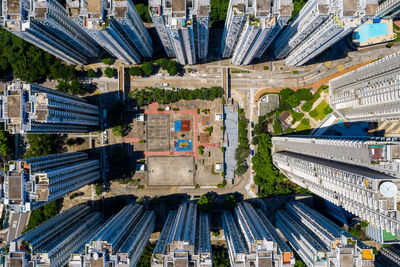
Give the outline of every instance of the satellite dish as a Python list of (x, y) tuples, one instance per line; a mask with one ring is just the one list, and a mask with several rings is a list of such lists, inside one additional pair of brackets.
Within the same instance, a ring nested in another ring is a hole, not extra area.
[(98, 260), (99, 256), (96, 252), (93, 254), (93, 259), (96, 260)]
[(385, 197), (394, 197), (396, 196), (398, 191), (397, 187), (394, 183), (390, 182), (384, 182), (380, 184), (379, 189), (380, 194), (384, 196)]

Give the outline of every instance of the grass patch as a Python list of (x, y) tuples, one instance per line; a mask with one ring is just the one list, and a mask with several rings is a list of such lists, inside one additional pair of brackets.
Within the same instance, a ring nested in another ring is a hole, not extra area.
[(318, 120), (322, 120), (327, 115), (332, 112), (332, 110), (327, 102), (324, 100), (313, 110), (309, 113), (311, 117), (318, 121)]
[(250, 71), (244, 70), (231, 70), (231, 73), (250, 73)]
[(302, 131), (310, 129), (311, 127), (309, 120), (310, 119), (304, 118), (300, 121), (302, 122), (296, 127), (296, 131)]

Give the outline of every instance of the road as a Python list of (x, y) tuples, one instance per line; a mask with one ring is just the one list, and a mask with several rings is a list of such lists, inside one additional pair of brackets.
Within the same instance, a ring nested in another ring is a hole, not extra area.
[(9, 230), (7, 236), (7, 242), (11, 241), (15, 239), (21, 235), (23, 230), (27, 224), (28, 222), (29, 217), (29, 213), (17, 213), (13, 212), (10, 214), (9, 223)]

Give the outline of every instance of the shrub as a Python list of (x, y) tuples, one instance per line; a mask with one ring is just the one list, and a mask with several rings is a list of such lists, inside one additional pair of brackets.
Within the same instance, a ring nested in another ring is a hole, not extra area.
[(282, 67), (280, 67), (280, 69), (282, 72), (284, 68)]
[(146, 143), (146, 140), (142, 140), (144, 139), (138, 141), (140, 142), (138, 143), (142, 144)]
[(300, 72), (297, 70), (293, 70), (292, 73), (294, 74), (298, 74)]
[(186, 71), (190, 73), (191, 71), (192, 73), (192, 69), (191, 68), (187, 68)]
[(100, 62), (102, 62), (107, 65), (113, 64), (111, 63), (113, 62), (112, 58), (104, 58), (100, 60), (102, 61)]
[(325, 113), (323, 114), (328, 114), (332, 112), (333, 110), (330, 106), (326, 106), (328, 107), (325, 107), (323, 111)]
[(309, 114), (312, 118), (316, 118), (318, 115), (318, 111), (314, 109), (315, 110), (310, 111)]
[(291, 114), (293, 118), (294, 122), (301, 120), (304, 116), (304, 113), (298, 112), (296, 112), (292, 111)]
[(309, 123), (309, 119), (305, 118), (304, 117), (301, 121), (301, 124), (306, 125), (310, 124)]
[(100, 196), (102, 193), (102, 185), (100, 184), (95, 184), (95, 192), (97, 196)]
[(177, 107), (173, 108), (173, 111), (179, 111), (179, 108), (175, 108)]
[(301, 109), (305, 112), (309, 112), (311, 109), (313, 105), (313, 103), (311, 102), (308, 102), (304, 103), (301, 107)]
[(95, 78), (96, 77), (96, 73), (93, 69), (89, 69), (87, 75), (89, 78)]
[(216, 231), (212, 231), (212, 235), (215, 237), (218, 237), (220, 235), (220, 231), (218, 230)]
[(265, 70), (269, 70), (269, 67), (268, 66), (264, 66), (263, 69)]
[(160, 111), (164, 111), (164, 108), (159, 108), (156, 110)]
[(282, 130), (280, 121), (277, 118), (274, 122), (273, 127), (274, 135), (278, 135), (282, 134)]
[(144, 73), (143, 72), (142, 68), (138, 66), (134, 66), (136, 67), (131, 67), (129, 70), (129, 74), (132, 76), (143, 76)]
[[(227, 182), (228, 181), (224, 180), (219, 184), (216, 186), (219, 188), (224, 188), (226, 186)], [(224, 172), (221, 172), (222, 177), (224, 177)]]
[(112, 78), (116, 76), (116, 70), (109, 67), (107, 67), (104, 73), (105, 73), (108, 78)]
[(147, 75), (151, 75), (153, 73), (154, 69), (154, 67), (153, 62), (147, 61), (143, 63), (142, 68), (141, 68), (144, 74)]
[(221, 147), (221, 152), (225, 152), (226, 148), (225, 150), (225, 147)]

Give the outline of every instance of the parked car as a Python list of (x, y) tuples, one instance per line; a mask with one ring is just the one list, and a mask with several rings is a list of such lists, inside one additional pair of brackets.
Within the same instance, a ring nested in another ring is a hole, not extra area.
[(251, 150), (251, 156), (254, 156), (254, 150)]
[(162, 83), (162, 87), (163, 85), (164, 87), (170, 85), (167, 83)]

